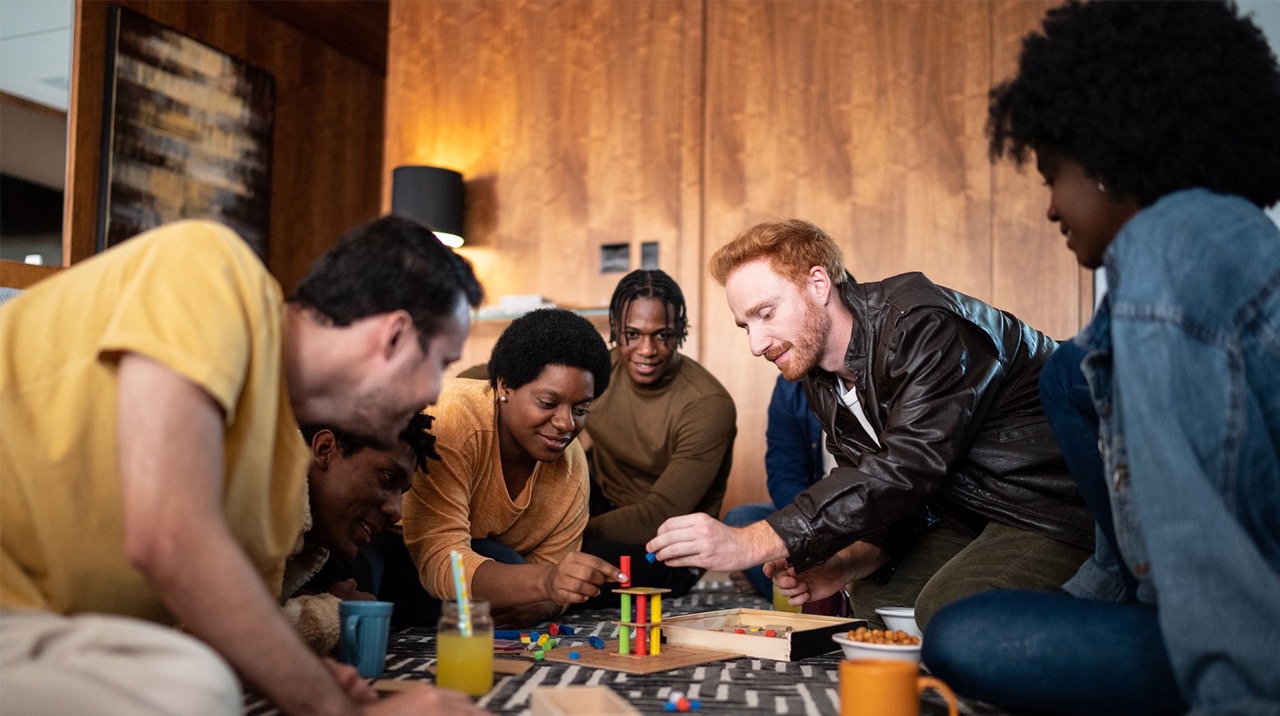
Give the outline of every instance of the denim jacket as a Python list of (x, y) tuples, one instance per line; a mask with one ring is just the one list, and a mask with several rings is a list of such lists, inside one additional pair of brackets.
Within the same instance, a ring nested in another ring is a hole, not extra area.
[[(1280, 663), (1276, 657), (1280, 631), (1280, 231), (1263, 212), (1245, 199), (1194, 189), (1168, 195), (1127, 222), (1104, 256), (1109, 291), (1092, 323), (1076, 339), (1087, 352), (1082, 367), (1100, 419), (1100, 445), (1110, 491), (1119, 556), (1098, 539), (1096, 554), (1064, 588), (1078, 596), (1155, 603), (1173, 670), (1194, 713), (1275, 713), (1280, 707)], [(1139, 581), (1136, 595), (1126, 595), (1115, 560), (1122, 559)]]

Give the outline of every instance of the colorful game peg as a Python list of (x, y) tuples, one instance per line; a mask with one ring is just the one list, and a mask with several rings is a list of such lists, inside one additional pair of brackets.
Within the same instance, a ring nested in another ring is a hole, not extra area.
[[(623, 624), (619, 630), (619, 654), (628, 654), (630, 650), (629, 628)], [(631, 621), (631, 595), (625, 593), (621, 595), (621, 621), (626, 622)], [(622, 559), (626, 560), (625, 555)]]
[(646, 553), (646, 560), (651, 564), (656, 562), (657, 558), (656, 553), (651, 553)]
[(605, 647), (605, 643), (603, 639), (599, 637), (595, 636), (591, 636), (588, 640), (591, 646), (597, 649), (602, 649)]

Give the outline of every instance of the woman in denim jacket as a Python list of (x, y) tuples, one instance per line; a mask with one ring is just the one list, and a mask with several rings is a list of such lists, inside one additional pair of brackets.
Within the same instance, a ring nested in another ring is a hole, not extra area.
[(1280, 231), (1261, 209), (1280, 200), (1280, 70), (1259, 29), (1224, 2), (1073, 2), (1049, 12), (1042, 30), (1025, 38), (1017, 76), (993, 90), (988, 125), (992, 157), (1008, 153), (1021, 164), (1031, 151), (1051, 193), (1048, 212), (1083, 267), (1104, 267), (1109, 290), (1091, 323), (1052, 357), (1042, 375), (1042, 399), (1074, 476), (1098, 524), (1097, 551), (1060, 593), (1001, 592), (974, 596), (937, 613), (924, 638), (924, 662), (959, 692), (998, 704), (1055, 713), (1115, 713), (1280, 714), (1280, 381)]

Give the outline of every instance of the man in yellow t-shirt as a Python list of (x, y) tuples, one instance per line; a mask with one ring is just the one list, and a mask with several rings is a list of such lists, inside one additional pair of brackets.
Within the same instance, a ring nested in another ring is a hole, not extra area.
[[(413, 415), (437, 399), (442, 369), (458, 357), (481, 293), (469, 266), (418, 224), (389, 216), (352, 231), (319, 260), (288, 302), (258, 259), (231, 230), (211, 222), (183, 221), (152, 230), (53, 276), (0, 308), (0, 504), (0, 688), (6, 710), (23, 713), (240, 713), (240, 696), (233, 669), (289, 713), (358, 713), (374, 695), (350, 670), (313, 657), (280, 613), (277, 600), (285, 561), (302, 527), (309, 453), (298, 432), (298, 421), (331, 425), (379, 445), (391, 445)], [(441, 705), (441, 691), (425, 689), (380, 706), (391, 711)], [(189, 636), (166, 626), (180, 623)]]

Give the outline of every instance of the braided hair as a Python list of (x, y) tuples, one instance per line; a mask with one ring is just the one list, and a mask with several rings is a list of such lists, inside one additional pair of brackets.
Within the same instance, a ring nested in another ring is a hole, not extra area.
[(654, 299), (663, 303), (669, 316), (674, 316), (675, 347), (681, 347), (688, 332), (687, 308), (681, 289), (671, 277), (663, 271), (639, 269), (631, 272), (620, 280), (612, 296), (609, 311), (610, 340), (614, 345), (625, 341), (623, 327), (632, 302), (638, 299)]
[[(398, 439), (411, 447), (415, 457), (415, 465), (417, 469), (426, 472), (428, 458), (437, 460), (441, 459), (434, 449), (436, 437), (429, 431), (434, 417), (423, 413), (416, 413), (405, 428), (399, 434)], [(298, 426), (305, 440), (310, 444), (320, 430), (328, 430), (333, 434), (335, 443), (341, 455), (345, 458), (349, 458), (364, 449), (369, 448), (369, 444), (346, 432), (325, 426), (307, 424)]]

